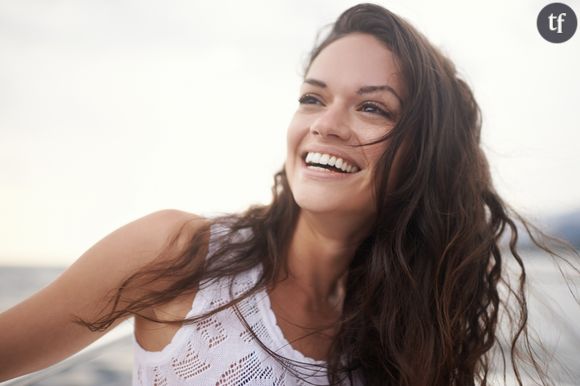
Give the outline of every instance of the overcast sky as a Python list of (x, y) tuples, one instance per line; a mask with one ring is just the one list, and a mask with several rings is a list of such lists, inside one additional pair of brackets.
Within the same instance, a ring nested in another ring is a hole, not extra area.
[[(273, 174), (285, 162), (285, 130), (296, 107), (302, 66), (318, 31), (356, 1), (160, 1), (2, 0), (0, 4), (0, 264), (68, 265), (101, 238), (123, 224), (156, 210), (174, 208), (205, 214), (242, 210), (251, 204), (269, 202)], [(580, 122), (580, 32), (565, 44), (551, 44), (542, 39), (536, 29), (536, 17), (546, 2), (524, 0), (504, 2), (426, 1), (379, 1), (412, 23), (454, 60), (461, 74), (473, 88), (483, 111), (483, 145), (489, 157), (497, 187), (506, 200), (526, 215), (534, 217), (580, 208)], [(568, 4), (580, 14), (580, 3), (569, 0)]]

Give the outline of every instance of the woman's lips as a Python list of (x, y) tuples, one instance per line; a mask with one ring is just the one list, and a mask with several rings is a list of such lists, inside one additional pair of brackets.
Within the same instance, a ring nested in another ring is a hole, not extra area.
[(309, 165), (318, 166), (339, 172), (350, 173), (358, 172), (361, 168), (349, 158), (348, 158), (343, 155), (338, 155), (331, 152), (321, 152), (306, 151), (301, 158)]
[(340, 180), (345, 179), (358, 174), (358, 172), (351, 173), (347, 173), (335, 171), (312, 165), (308, 165), (304, 160), (301, 160), (301, 164), (304, 174), (309, 177), (320, 180)]

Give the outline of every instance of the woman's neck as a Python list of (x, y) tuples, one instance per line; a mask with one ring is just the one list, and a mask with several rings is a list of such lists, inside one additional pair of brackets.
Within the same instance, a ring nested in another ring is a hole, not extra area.
[(301, 210), (288, 248), (288, 277), (282, 285), (296, 288), (295, 296), (300, 298), (304, 305), (314, 311), (336, 306), (343, 296), (348, 268), (357, 248), (368, 232), (367, 226), (344, 216), (313, 213)]

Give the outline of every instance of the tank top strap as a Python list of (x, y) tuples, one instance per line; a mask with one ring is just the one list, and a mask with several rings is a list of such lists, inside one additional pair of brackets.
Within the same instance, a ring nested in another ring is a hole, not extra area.
[[(210, 232), (208, 248), (208, 252), (206, 256), (206, 260), (215, 253), (220, 245), (220, 241), (224, 240), (222, 237), (229, 233), (231, 231), (231, 227), (229, 225), (222, 222), (211, 222), (210, 228)], [(248, 238), (251, 234), (251, 229), (247, 228), (243, 228), (231, 235), (231, 241), (240, 241)]]
[[(262, 269), (261, 264), (247, 271), (239, 273), (233, 277), (208, 278), (200, 281), (197, 292), (187, 317), (202, 314), (230, 301), (234, 297), (238, 296), (254, 285)], [(231, 229), (227, 224), (217, 222), (210, 225), (210, 232), (208, 250), (206, 257), (206, 262), (221, 247), (221, 243), (226, 243), (232, 241), (239, 241), (249, 236), (250, 229), (246, 228), (240, 230), (229, 237), (224, 238)], [(228, 259), (231, 257), (225, 254), (224, 259)], [(233, 291), (230, 295), (230, 284)]]

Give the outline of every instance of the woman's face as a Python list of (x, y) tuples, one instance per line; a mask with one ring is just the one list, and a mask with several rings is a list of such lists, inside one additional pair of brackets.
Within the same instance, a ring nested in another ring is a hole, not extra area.
[(287, 156), (285, 167), (288, 181), (297, 204), (303, 209), (314, 212), (344, 212), (366, 217), (371, 216), (376, 212), (374, 196), (373, 170), (387, 145), (386, 141), (369, 146), (355, 147), (351, 145), (371, 142), (391, 130), (397, 121), (403, 97), (402, 77), (396, 65), (393, 53), (374, 37), (367, 34), (355, 33), (344, 36), (324, 48), (312, 63), (300, 90), (299, 106), (293, 117), (287, 132)]

